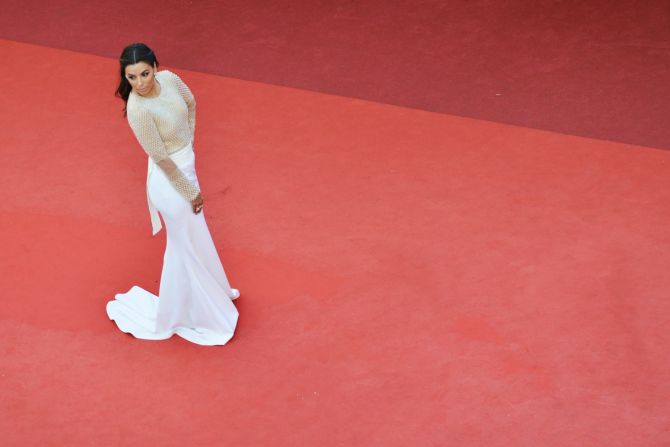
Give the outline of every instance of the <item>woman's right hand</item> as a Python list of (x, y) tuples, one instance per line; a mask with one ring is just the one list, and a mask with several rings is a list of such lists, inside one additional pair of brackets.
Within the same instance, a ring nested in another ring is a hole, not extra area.
[(192, 209), (194, 213), (194, 214), (198, 214), (201, 212), (204, 205), (204, 202), (200, 193), (191, 201)]

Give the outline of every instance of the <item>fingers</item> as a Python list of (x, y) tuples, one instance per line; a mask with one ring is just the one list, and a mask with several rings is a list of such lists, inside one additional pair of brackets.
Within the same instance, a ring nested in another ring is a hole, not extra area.
[(204, 205), (204, 202), (200, 194), (198, 194), (195, 199), (193, 199), (191, 203), (193, 211), (195, 214), (199, 214), (201, 212)]

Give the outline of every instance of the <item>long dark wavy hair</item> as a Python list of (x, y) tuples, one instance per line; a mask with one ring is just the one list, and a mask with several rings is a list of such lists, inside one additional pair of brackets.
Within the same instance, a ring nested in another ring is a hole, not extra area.
[(121, 98), (124, 102), (123, 114), (126, 116), (128, 99), (132, 88), (125, 75), (125, 70), (126, 66), (135, 64), (139, 62), (144, 62), (150, 65), (158, 67), (159, 63), (153, 51), (146, 45), (142, 43), (133, 43), (124, 48), (119, 59), (120, 65), (120, 82), (115, 94), (116, 96)]

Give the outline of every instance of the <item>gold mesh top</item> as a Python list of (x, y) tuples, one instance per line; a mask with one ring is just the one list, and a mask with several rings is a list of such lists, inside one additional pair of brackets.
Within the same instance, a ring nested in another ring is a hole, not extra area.
[(153, 161), (161, 168), (177, 191), (189, 202), (195, 198), (200, 192), (197, 186), (191, 183), (168, 156), (173, 153), (193, 142), (195, 127), (195, 99), (191, 91), (177, 75), (167, 70), (156, 72), (156, 79), (161, 88), (160, 94), (156, 97), (146, 98), (131, 91), (127, 104), (127, 117), (129, 124), (141, 146)]

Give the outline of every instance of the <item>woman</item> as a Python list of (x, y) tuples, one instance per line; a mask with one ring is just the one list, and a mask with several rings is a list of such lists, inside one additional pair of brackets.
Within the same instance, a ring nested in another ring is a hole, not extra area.
[(195, 100), (190, 90), (177, 75), (167, 70), (157, 72), (158, 62), (152, 50), (143, 44), (137, 43), (124, 48), (120, 58), (120, 83), (116, 93), (126, 104), (124, 110), (131, 128), (140, 144), (148, 155), (147, 195), (154, 235), (161, 230), (159, 211), (166, 226), (167, 241), (161, 278), (159, 297), (137, 286), (132, 287), (128, 293), (118, 295), (107, 304), (107, 314), (121, 330), (142, 339), (166, 339), (176, 334), (192, 342), (203, 345), (223, 345), (233, 336), (239, 313), (232, 302), (240, 293), (230, 286), (210, 235), (203, 213), (203, 203), (195, 171), (193, 145), (195, 126)]

